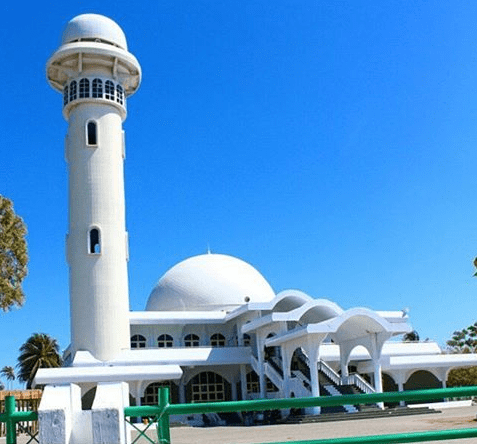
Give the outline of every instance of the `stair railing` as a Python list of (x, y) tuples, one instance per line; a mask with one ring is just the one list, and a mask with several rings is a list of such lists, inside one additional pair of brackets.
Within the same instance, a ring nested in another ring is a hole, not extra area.
[(349, 385), (354, 385), (358, 387), (363, 393), (375, 393), (376, 391), (365, 379), (358, 374), (350, 374), (346, 379), (346, 384)]
[(318, 371), (320, 371), (329, 379), (336, 385), (342, 385), (342, 379), (338, 373), (327, 364), (323, 361), (321, 360), (317, 363)]

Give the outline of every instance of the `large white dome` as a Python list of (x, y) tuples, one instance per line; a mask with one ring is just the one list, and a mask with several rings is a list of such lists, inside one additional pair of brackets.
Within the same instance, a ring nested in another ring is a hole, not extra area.
[(267, 302), (275, 298), (275, 293), (269, 284), (259, 272), (249, 264), (237, 258), (231, 256), (218, 254), (205, 254), (189, 258), (179, 263), (166, 272), (151, 292), (146, 308), (149, 311), (195, 311), (230, 310), (248, 302)]

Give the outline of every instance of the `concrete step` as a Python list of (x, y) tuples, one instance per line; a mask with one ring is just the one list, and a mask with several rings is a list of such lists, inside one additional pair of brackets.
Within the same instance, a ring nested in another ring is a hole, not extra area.
[(401, 416), (439, 413), (440, 411), (426, 407), (416, 408), (399, 407), (397, 408), (393, 408), (381, 410), (382, 409), (369, 409), (353, 413), (324, 413), (320, 415), (313, 416), (309, 415), (291, 416), (284, 420), (283, 423), (292, 424), (321, 422), (338, 421), (363, 419), (380, 418), (394, 416)]

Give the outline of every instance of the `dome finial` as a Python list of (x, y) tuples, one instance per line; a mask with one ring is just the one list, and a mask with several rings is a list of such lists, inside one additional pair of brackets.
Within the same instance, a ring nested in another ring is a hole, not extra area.
[(210, 244), (208, 242), (207, 245), (207, 254), (211, 254)]

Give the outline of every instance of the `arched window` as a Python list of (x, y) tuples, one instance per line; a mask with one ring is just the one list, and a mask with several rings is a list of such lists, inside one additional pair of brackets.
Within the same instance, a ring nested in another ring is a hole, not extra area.
[(170, 393), (171, 402), (175, 404), (175, 403), (179, 403), (178, 388), (174, 382), (170, 381), (163, 381), (159, 382), (155, 382), (148, 385), (144, 392), (144, 397), (141, 398), (141, 405), (151, 405), (158, 406), (158, 389), (161, 387), (169, 387)]
[(67, 105), (69, 96), (69, 90), (68, 85), (65, 85), (64, 89), (63, 98), (63, 104), (64, 106)]
[(190, 395), (191, 397), (191, 402), (203, 402), (224, 401), (230, 398), (227, 388), (228, 382), (223, 377), (216, 373), (212, 372), (202, 372), (194, 377), (189, 384)]
[(77, 99), (77, 83), (74, 79), (70, 84), (69, 100), (70, 102)]
[(90, 94), (89, 91), (89, 80), (85, 78), (84, 78), (80, 80), (79, 85), (79, 98), (88, 98)]
[(224, 347), (225, 345), (225, 338), (222, 334), (218, 333), (214, 334), (213, 334), (210, 339), (210, 345), (213, 347)]
[(102, 98), (103, 94), (102, 80), (97, 78), (93, 80), (92, 85), (92, 97), (95, 98)]
[(194, 334), (189, 334), (184, 337), (184, 343), (185, 347), (198, 347), (199, 345), (200, 340), (199, 336), (198, 336)]
[(145, 348), (146, 346), (146, 338), (143, 336), (138, 334), (131, 336), (131, 347), (132, 349), (139, 348)]
[(92, 254), (100, 254), (101, 252), (100, 231), (96, 228), (91, 228), (89, 232), (89, 253)]
[(115, 91), (114, 84), (112, 81), (108, 80), (105, 83), (105, 98), (110, 100), (114, 100)]
[(157, 339), (157, 343), (159, 348), (168, 348), (173, 347), (173, 337), (167, 334), (161, 334)]
[(118, 84), (116, 87), (116, 99), (119, 104), (123, 105), (124, 99), (124, 94), (122, 86)]
[(87, 145), (91, 146), (96, 145), (97, 145), (97, 123), (94, 121), (89, 121), (87, 124)]

